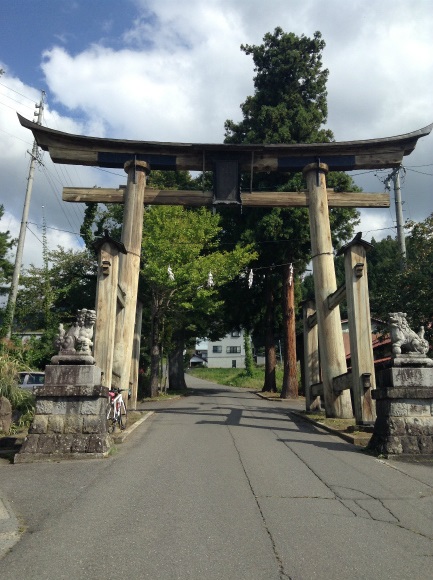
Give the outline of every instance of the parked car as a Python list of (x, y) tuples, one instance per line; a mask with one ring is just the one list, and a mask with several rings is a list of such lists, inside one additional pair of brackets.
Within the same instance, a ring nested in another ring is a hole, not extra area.
[(25, 372), (19, 372), (18, 386), (24, 389), (28, 389), (33, 390), (35, 387), (43, 385), (45, 380), (45, 373), (37, 371)]

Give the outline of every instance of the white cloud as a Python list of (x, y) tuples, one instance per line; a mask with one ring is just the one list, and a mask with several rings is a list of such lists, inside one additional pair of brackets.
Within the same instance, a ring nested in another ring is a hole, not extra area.
[[(141, 12), (119, 39), (122, 48), (93, 43), (75, 54), (62, 47), (46, 47), (41, 64), (50, 95), (45, 117), (48, 126), (68, 132), (120, 138), (165, 141), (222, 142), (225, 119), (239, 120), (241, 115), (239, 106), (253, 91), (253, 61), (240, 50), (240, 44), (259, 44), (264, 34), (279, 25), (286, 31), (309, 36), (320, 29), (327, 44), (323, 58), (324, 66), (330, 69), (328, 88), (329, 124), (338, 140), (362, 139), (406, 133), (433, 122), (433, 53), (431, 49), (433, 18), (430, 2), (422, 0), (350, 0), (328, 0), (326, 7), (317, 0), (206, 0), (187, 0), (134, 0)], [(0, 107), (0, 171), (2, 175), (0, 201), (19, 220), (26, 183), (29, 158), (25, 151), (31, 147), (31, 134), (17, 124), (15, 109), (31, 119), (33, 103), (7, 91), (0, 84), (0, 99), (13, 108)], [(110, 185), (114, 187), (125, 181), (121, 171), (118, 177), (88, 168), (54, 167), (46, 154), (43, 159), (47, 169), (37, 169), (32, 204), (32, 221), (40, 223), (41, 205), (45, 205), (48, 225), (77, 232), (83, 209), (60, 203), (59, 198), (63, 185)], [(405, 217), (420, 220), (433, 212), (432, 176), (408, 171), (403, 193)], [(433, 174), (433, 136), (420, 140), (414, 153), (405, 160), (406, 165), (427, 165), (423, 172)], [(388, 210), (364, 210), (362, 228), (366, 230), (392, 226), (392, 209)], [(39, 101), (39, 92), (18, 79), (7, 75), (7, 85)], [(380, 191), (384, 188), (372, 174), (355, 177), (365, 191)], [(8, 100), (8, 95), (18, 99), (19, 103)], [(64, 241), (74, 244), (75, 237)]]

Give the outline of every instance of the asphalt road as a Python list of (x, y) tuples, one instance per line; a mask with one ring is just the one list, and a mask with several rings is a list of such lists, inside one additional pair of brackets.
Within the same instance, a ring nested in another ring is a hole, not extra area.
[(265, 401), (244, 390), (216, 386), (193, 379), (197, 390), (192, 396), (156, 407), (156, 411), (109, 459), (53, 463), (0, 465), (0, 488), (26, 531), (20, 540), (0, 562), (1, 580), (82, 580), (141, 579), (164, 580), (301, 580), (320, 579), (431, 580), (433, 567), (433, 465), (380, 460), (360, 452), (357, 448), (308, 424), (292, 420), (287, 414), (291, 404)]

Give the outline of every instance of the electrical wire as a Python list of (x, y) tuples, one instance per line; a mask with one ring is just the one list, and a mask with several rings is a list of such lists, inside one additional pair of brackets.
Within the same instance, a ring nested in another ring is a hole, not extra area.
[(43, 243), (36, 235), (28, 226), (27, 224), (26, 228), (41, 244), (42, 246), (43, 244)]
[(429, 173), (418, 171), (414, 169), (412, 169), (408, 167), (407, 170), (415, 173), (424, 175), (429, 176), (433, 176), (433, 173)]
[(30, 97), (25, 95), (21, 93), (1, 82), (0, 81), (0, 85), (3, 86), (9, 90), (31, 101), (32, 102), (34, 102), (34, 98), (30, 98)]
[[(75, 235), (79, 235), (79, 233), (72, 231), (54, 227), (55, 226), (44, 226), (48, 229), (49, 229), (66, 233), (69, 233)], [(43, 227), (34, 222), (29, 221), (26, 223), (28, 223), (35, 226), (39, 229)]]
[(2, 93), (2, 97), (4, 97), (9, 99), (30, 110), (33, 110), (34, 107), (31, 107), (28, 105), (23, 104), (22, 102), (16, 99), (15, 99), (4, 93)]
[(24, 140), (19, 137), (8, 132), (3, 129), (0, 128), (0, 131), (10, 136), (23, 142), (30, 147), (32, 146), (32, 143)]
[[(58, 196), (56, 189), (53, 184), (52, 179), (49, 173), (46, 169), (45, 165), (42, 165), (43, 171), (44, 169), (45, 176), (48, 182), (51, 187), (53, 194), (67, 221), (71, 228), (71, 229), (75, 229), (71, 222), (68, 215), (66, 213), (64, 208), (64, 204), (61, 203)], [(76, 238), (80, 241), (78, 234)]]

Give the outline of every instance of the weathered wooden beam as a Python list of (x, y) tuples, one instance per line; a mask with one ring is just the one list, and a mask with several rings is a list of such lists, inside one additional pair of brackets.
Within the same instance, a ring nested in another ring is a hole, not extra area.
[(412, 152), (419, 138), (426, 136), (432, 131), (433, 124), (413, 132), (391, 137), (357, 141), (292, 144), (240, 144), (178, 143), (111, 139), (70, 134), (41, 126), (18, 115), (21, 125), (31, 130), (39, 146), (50, 153), (53, 162), (104, 167), (123, 168), (126, 161), (146, 161), (151, 168), (163, 170), (212, 170), (214, 163), (223, 157), (237, 162), (241, 171), (272, 171), (287, 172), (298, 171), (320, 158), (321, 162), (327, 164), (331, 171), (348, 171), (356, 169), (373, 169), (385, 167), (396, 167), (400, 165), (404, 156)]
[[(353, 240), (342, 249), (344, 253), (346, 285), (347, 289), (347, 303), (349, 322), (349, 329), (351, 360), (353, 379), (352, 387), (355, 417), (357, 424), (372, 424), (376, 417), (375, 402), (372, 397), (372, 392), (375, 387), (375, 379), (374, 358), (372, 344), (371, 316), (370, 309), (366, 252), (371, 248), (371, 244), (363, 240), (359, 233)], [(366, 388), (366, 374), (369, 379), (369, 386)]]
[(317, 325), (317, 312), (314, 312), (314, 313), (308, 316), (307, 321), (308, 328), (311, 329), (315, 326)]
[(334, 392), (338, 394), (345, 390), (351, 389), (352, 377), (352, 372), (348, 372), (341, 375), (337, 376), (333, 378), (333, 388)]
[[(175, 205), (204, 206), (211, 205), (213, 201), (213, 196), (212, 192), (207, 192), (184, 190), (162, 190), (146, 188), (144, 196), (144, 205)], [(118, 189), (102, 188), (80, 188), (64, 187), (62, 197), (63, 201), (73, 202), (117, 203), (123, 203), (124, 197), (125, 187), (119, 187)]]
[(306, 411), (308, 412), (314, 409), (321, 409), (321, 404), (320, 397), (313, 397), (311, 391), (311, 385), (318, 383), (320, 380), (320, 364), (319, 355), (318, 332), (317, 324), (313, 329), (308, 326), (308, 319), (311, 313), (315, 313), (315, 303), (311, 300), (303, 302), (303, 324), (304, 330), (303, 335), (304, 357), (304, 384), (306, 404)]
[(146, 162), (134, 160), (126, 164), (124, 168), (128, 176), (125, 197), (121, 241), (128, 252), (121, 255), (118, 284), (126, 291), (124, 308), (118, 312), (116, 318), (115, 341), (113, 359), (113, 370), (120, 378), (116, 387), (123, 391), (122, 395), (126, 401), (129, 388), (130, 373), (132, 361), (139, 275), (142, 238), (144, 206), (143, 199), (146, 186), (146, 176), (150, 170)]
[(311, 395), (312, 397), (316, 397), (323, 396), (324, 393), (323, 384), (321, 381), (320, 383), (316, 383), (311, 385)]
[(126, 293), (118, 284), (117, 289), (117, 300), (121, 308), (125, 308), (125, 301)]
[(337, 290), (329, 217), (326, 182), (327, 165), (323, 163), (315, 163), (303, 168), (309, 192), (309, 212), (313, 273), (318, 324), (320, 357), (324, 390), (325, 409), (327, 417), (350, 418), (352, 414), (350, 395), (343, 392), (338, 396), (333, 389), (333, 378), (346, 372), (347, 368), (341, 326), (340, 311), (337, 305), (332, 311), (328, 308), (327, 297)]
[[(339, 305), (341, 301), (345, 298), (346, 294), (346, 287), (344, 283), (333, 293), (328, 296), (327, 299), (328, 309), (332, 310)], [(317, 313), (315, 312), (307, 317), (307, 322), (308, 328), (311, 329), (317, 324)]]
[(114, 348), (118, 285), (119, 253), (119, 248), (108, 239), (100, 245), (98, 252), (98, 266), (97, 281), (96, 304), (96, 317), (93, 355), (96, 363), (102, 370), (102, 384), (110, 389), (112, 382), (112, 372)]
[[(144, 199), (144, 205), (173, 205), (196, 206), (210, 206), (213, 202), (213, 194), (209, 191), (204, 192), (185, 190), (161, 190), (148, 188), (145, 192)], [(309, 203), (308, 193), (304, 191), (298, 192), (257, 192), (241, 194), (241, 201), (243, 206), (250, 207), (308, 207)], [(390, 207), (390, 193), (369, 193), (337, 192), (327, 189), (328, 207), (360, 207), (369, 208)], [(121, 187), (117, 189), (105, 188), (86, 188), (64, 187), (62, 197), (63, 201), (72, 202), (123, 203), (125, 187)]]
[(336, 291), (328, 296), (327, 300), (329, 309), (332, 310), (337, 306), (339, 305), (341, 301), (345, 298), (346, 294), (346, 285), (342, 284)]
[[(307, 192), (299, 191), (301, 192), (261, 192), (245, 193), (241, 194), (242, 205), (252, 207), (308, 207), (309, 203), (309, 196)], [(389, 193), (366, 193), (344, 192), (338, 192), (327, 190), (328, 203), (328, 207), (348, 207), (373, 208), (390, 207), (390, 198)]]

